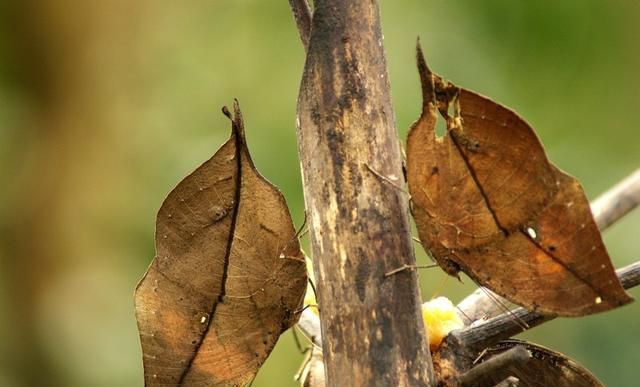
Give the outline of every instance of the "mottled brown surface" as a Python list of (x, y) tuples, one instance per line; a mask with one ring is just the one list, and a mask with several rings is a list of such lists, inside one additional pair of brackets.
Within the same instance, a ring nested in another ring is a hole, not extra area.
[(483, 362), (516, 346), (524, 346), (531, 354), (531, 358), (524, 364), (517, 364), (502, 369), (478, 381), (474, 386), (481, 387), (491, 387), (512, 375), (519, 379), (518, 387), (597, 387), (604, 386), (587, 369), (574, 361), (559, 353), (535, 344), (517, 340), (506, 340), (493, 347), (489, 348), (479, 361)]
[(406, 195), (395, 186), (402, 184), (401, 155), (396, 134), (380, 26), (377, 1), (319, 0), (315, 2), (310, 39), (298, 104), (298, 139), (307, 214), (309, 221), (319, 302), (327, 382), (328, 386), (425, 386), (430, 378), (430, 358), (421, 320), (416, 272), (407, 270), (386, 278), (384, 274), (405, 264), (415, 265), (411, 242)]
[(243, 122), (236, 102), (232, 136), (212, 157), (183, 180), (166, 198), (158, 213), (156, 225), (156, 256), (137, 288), (135, 296), (136, 312), (143, 351), (146, 386), (231, 386), (244, 385), (252, 379), (273, 348), (280, 334), (296, 322), (306, 286), (305, 263), (284, 198), (278, 190), (257, 173), (245, 144)]
[[(453, 276), (461, 270), (478, 282), (510, 300), (532, 310), (564, 316), (579, 316), (611, 309), (631, 301), (619, 283), (582, 189), (577, 180), (560, 171), (548, 161), (541, 144), (531, 127), (513, 112), (487, 98), (445, 82), (429, 70), (420, 51), (418, 59), (423, 91), (423, 114), (410, 130), (407, 143), (408, 184), (413, 201), (412, 210), (422, 242), (443, 269)], [(447, 133), (439, 139), (435, 132), (438, 109), (447, 122)]]

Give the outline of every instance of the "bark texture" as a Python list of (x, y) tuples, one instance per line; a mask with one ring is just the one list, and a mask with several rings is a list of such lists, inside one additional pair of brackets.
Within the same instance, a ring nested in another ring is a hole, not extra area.
[(378, 5), (376, 1), (317, 0), (313, 16), (310, 40), (298, 104), (298, 138), (307, 214), (309, 220), (319, 303), (327, 380), (329, 386), (344, 385), (409, 386), (428, 385), (433, 375), (430, 356), (420, 314), (420, 304), (416, 274), (409, 269), (388, 277), (384, 274), (405, 264), (414, 265), (415, 261), (410, 234), (406, 193), (397, 188), (403, 184), (400, 150), (396, 134), (380, 26)]

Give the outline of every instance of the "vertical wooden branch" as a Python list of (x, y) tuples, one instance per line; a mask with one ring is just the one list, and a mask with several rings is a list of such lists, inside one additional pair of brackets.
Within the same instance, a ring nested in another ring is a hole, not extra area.
[(290, 6), (292, 10), (303, 46), (306, 52), (308, 46), (311, 27), (311, 19), (312, 21), (311, 11), (307, 0), (289, 0)]
[(401, 156), (395, 130), (377, 2), (369, 0), (317, 0), (312, 20), (311, 34), (298, 104), (298, 138), (307, 214), (310, 222), (310, 231), (321, 316), (323, 347), (328, 385), (422, 386), (433, 380), (431, 360), (421, 318), (417, 278), (414, 271), (406, 270), (389, 277), (384, 273), (406, 264), (415, 265), (410, 233), (406, 194), (396, 187), (402, 184)]

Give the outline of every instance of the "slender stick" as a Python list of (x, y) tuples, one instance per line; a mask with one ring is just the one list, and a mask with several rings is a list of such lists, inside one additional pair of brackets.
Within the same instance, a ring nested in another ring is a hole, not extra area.
[(312, 16), (311, 10), (309, 4), (307, 0), (288, 0), (293, 13), (302, 43), (306, 52), (308, 48), (310, 35)]
[[(608, 190), (592, 202), (591, 207), (596, 223), (602, 232), (640, 204), (640, 168), (632, 173), (613, 187)], [(498, 295), (485, 288), (479, 288), (459, 303), (458, 306), (461, 316), (466, 316), (463, 320), (467, 324), (480, 319), (493, 317), (504, 312), (499, 304), (495, 300), (500, 300), (506, 303), (510, 302)]]
[(459, 316), (461, 317), (465, 325), (469, 325), (478, 320), (494, 317), (504, 311), (501, 305), (510, 305), (510, 302), (487, 288), (483, 287), (479, 287), (472, 293), (462, 300), (457, 306)]
[(640, 168), (593, 201), (591, 208), (597, 224), (602, 231), (621, 218), (640, 204)]
[(516, 346), (508, 350), (495, 356), (488, 360), (474, 367), (468, 371), (457, 377), (460, 387), (477, 386), (479, 381), (496, 372), (512, 365), (517, 365), (526, 363), (531, 357), (531, 353), (522, 346)]

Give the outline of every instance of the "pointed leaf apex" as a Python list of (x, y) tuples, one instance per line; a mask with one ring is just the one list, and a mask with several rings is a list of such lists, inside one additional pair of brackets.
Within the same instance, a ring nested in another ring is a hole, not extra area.
[(435, 89), (433, 75), (426, 62), (420, 43), (420, 40), (418, 36), (416, 47), (416, 53), (417, 65), (421, 81), (423, 102), (423, 111), (427, 110), (430, 101), (435, 107), (436, 103)]
[(238, 100), (234, 98), (233, 109), (234, 111), (232, 115), (228, 107), (223, 105), (222, 110), (223, 114), (231, 120), (232, 124), (232, 130), (233, 134), (237, 134), (239, 139), (244, 143), (245, 138), (244, 129), (244, 124)]
[(234, 97), (233, 109), (234, 107), (234, 113), (233, 124), (234, 130), (242, 140), (243, 142), (245, 141), (244, 124), (243, 119), (238, 100)]

